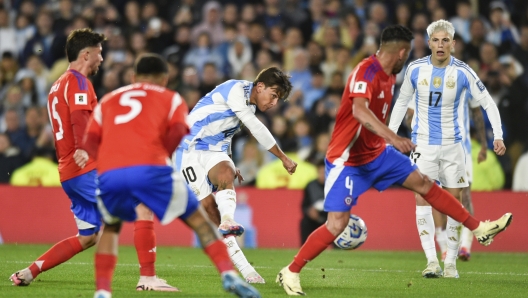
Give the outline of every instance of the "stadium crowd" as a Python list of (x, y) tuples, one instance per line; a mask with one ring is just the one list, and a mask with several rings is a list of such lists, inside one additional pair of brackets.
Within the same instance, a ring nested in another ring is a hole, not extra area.
[[(423, 0), (414, 1), (324, 0), (259, 0), (251, 1), (161, 0), (155, 1), (131, 0), (0, 0), (0, 183), (9, 183), (13, 171), (36, 158), (54, 159), (47, 149), (54, 145), (46, 104), (51, 84), (66, 70), (68, 63), (63, 50), (70, 30), (89, 27), (109, 38), (103, 46), (104, 62), (98, 74), (91, 78), (98, 97), (131, 82), (132, 64), (138, 54), (152, 51), (168, 59), (170, 76), (168, 87), (182, 95), (191, 109), (201, 97), (225, 80), (242, 79), (253, 81), (261, 69), (276, 65), (291, 75), (293, 90), (288, 101), (265, 113), (257, 112), (258, 117), (268, 126), (283, 150), (292, 153), (299, 162), (304, 161), (312, 168), (292, 176), (312, 175), (296, 188), (302, 188), (317, 176), (315, 165), (325, 156), (335, 117), (348, 76), (357, 63), (377, 51), (381, 30), (389, 24), (399, 24), (409, 27), (414, 33), (413, 49), (408, 63), (430, 54), (425, 29), (430, 22), (440, 19), (450, 20), (456, 28), (456, 44), (454, 56), (468, 63), (483, 81), (501, 112), (507, 154), (487, 163), (499, 163), (506, 179), (494, 189), (509, 188), (516, 183), (528, 190), (526, 175), (517, 175), (521, 181), (513, 182), (515, 164), (528, 152), (528, 2), (519, 0), (490, 1), (464, 0), (455, 1)], [(273, 165), (273, 158), (246, 131), (235, 136), (233, 147), (233, 158), (247, 180), (243, 183), (271, 188), (298, 184), (274, 178), (272, 169), (262, 176), (269, 181), (258, 182), (259, 171)], [(489, 148), (494, 148), (491, 126), (487, 120)], [(402, 126), (399, 133), (407, 136), (410, 130)], [(398, 83), (402, 82), (405, 68), (398, 77)], [(475, 170), (475, 181), (480, 178)]]

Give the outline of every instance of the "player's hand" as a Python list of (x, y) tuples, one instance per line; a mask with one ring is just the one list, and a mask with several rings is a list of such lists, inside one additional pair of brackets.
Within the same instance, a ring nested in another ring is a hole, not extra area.
[(289, 158), (287, 156), (283, 161), (282, 159), (283, 165), (283, 167), (287, 170), (290, 175), (294, 173), (295, 173), (297, 165), (298, 164)]
[(89, 158), (88, 154), (85, 150), (79, 149), (77, 149), (74, 154), (73, 157), (75, 162), (80, 168), (84, 168)]
[(479, 152), (477, 160), (479, 164), (480, 163), (486, 160), (487, 158), (487, 148), (486, 146), (482, 146)]
[(506, 150), (506, 148), (504, 144), (503, 140), (495, 140), (493, 143), (494, 147), (494, 151), (497, 155), (501, 156), (505, 154)]
[(401, 137), (396, 135), (394, 139), (392, 140), (391, 144), (398, 150), (403, 153), (406, 153), (412, 151), (416, 146), (410, 139)]
[(242, 180), (243, 182), (244, 180), (243, 176), (242, 176), (239, 168), (236, 168), (235, 173), (235, 178), (238, 179), (239, 184), (241, 184)]

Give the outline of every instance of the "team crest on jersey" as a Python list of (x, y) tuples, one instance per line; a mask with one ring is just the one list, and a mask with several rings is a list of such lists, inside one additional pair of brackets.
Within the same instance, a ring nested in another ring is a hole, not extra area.
[(450, 89), (453, 89), (455, 86), (456, 85), (455, 80), (453, 76), (448, 76), (446, 83), (446, 87)]
[(88, 104), (88, 100), (87, 95), (86, 93), (75, 93), (75, 104), (78, 105), (86, 105)]
[(442, 79), (439, 77), (434, 77), (433, 80), (433, 85), (435, 88), (439, 88), (442, 84)]
[(351, 205), (353, 201), (352, 197), (348, 196), (345, 198), (345, 203), (348, 207), (349, 206)]

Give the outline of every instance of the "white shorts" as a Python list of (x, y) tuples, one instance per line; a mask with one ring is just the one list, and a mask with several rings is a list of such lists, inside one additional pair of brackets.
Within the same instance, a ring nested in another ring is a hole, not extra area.
[(466, 160), (465, 166), (466, 164), (466, 172), (469, 184), (470, 183), (472, 183), (473, 171), (473, 165), (471, 153), (467, 154), (466, 153), (465, 162)]
[(468, 179), (466, 171), (466, 155), (462, 143), (455, 143), (457, 144), (445, 145), (418, 145), (411, 154), (411, 160), (417, 165), (420, 170), (420, 172), (428, 176), (432, 179), (440, 182), (443, 187), (452, 188), (463, 188), (468, 186)]
[(202, 200), (214, 191), (214, 187), (208, 178), (208, 173), (214, 166), (223, 161), (228, 161), (235, 171), (235, 166), (230, 157), (226, 153), (222, 152), (205, 151), (193, 149), (189, 150), (185, 150), (181, 148), (178, 148), (175, 154), (175, 168), (180, 172), (191, 189), (195, 194), (198, 200)]

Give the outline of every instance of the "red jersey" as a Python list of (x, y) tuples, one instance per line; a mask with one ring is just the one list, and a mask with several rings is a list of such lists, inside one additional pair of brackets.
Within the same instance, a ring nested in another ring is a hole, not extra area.
[(97, 152), (97, 169), (99, 174), (118, 168), (143, 165), (170, 165), (169, 154), (163, 143), (169, 129), (174, 124), (183, 124), (188, 131), (186, 120), (188, 113), (188, 107), (179, 94), (160, 86), (144, 83), (137, 83), (120, 88), (105, 96), (95, 110), (88, 124), (87, 135), (95, 136), (99, 141)]
[(383, 70), (375, 55), (363, 60), (357, 65), (348, 78), (339, 109), (336, 118), (335, 126), (326, 156), (329, 162), (343, 164), (349, 166), (356, 166), (363, 165), (375, 159), (385, 148), (386, 144), (386, 140), (373, 133), (361, 125), (359, 121), (354, 118), (352, 112), (352, 105), (355, 97), (367, 98), (369, 102), (369, 108), (381, 122), (386, 123), (386, 119), (389, 113), (394, 90), (395, 81), (396, 75), (387, 75)]
[(77, 166), (73, 158), (76, 149), (80, 146), (82, 141), (81, 136), (76, 136), (72, 124), (72, 113), (76, 111), (88, 111), (91, 113), (97, 104), (97, 99), (91, 82), (82, 74), (74, 70), (69, 69), (55, 82), (51, 88), (48, 98), (47, 108), (54, 135), (56, 151), (59, 164), (58, 168), (61, 182), (78, 176), (95, 169), (95, 163), (91, 158), (83, 169)]

